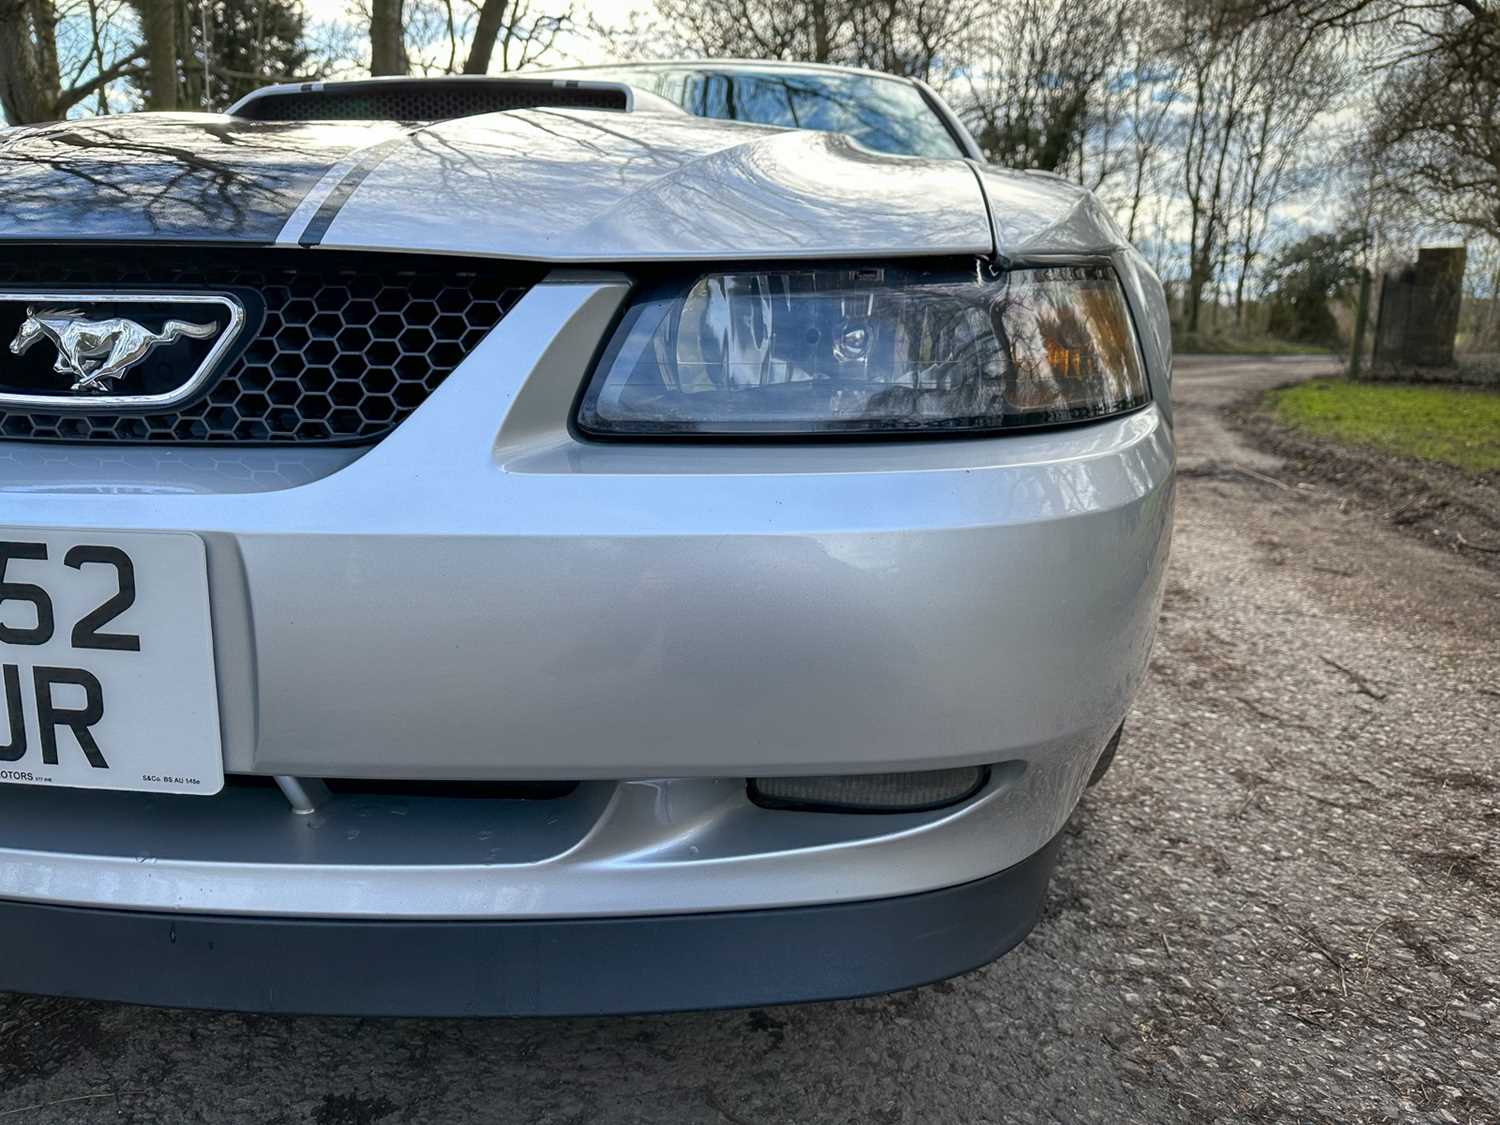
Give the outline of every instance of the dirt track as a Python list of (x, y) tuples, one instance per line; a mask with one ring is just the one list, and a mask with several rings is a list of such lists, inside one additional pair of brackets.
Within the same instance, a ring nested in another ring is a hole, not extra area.
[(377, 1022), (212, 1016), (0, 995), (0, 1122), (309, 1122), (318, 1125), (413, 1122), (919, 1123), (1001, 1121), (1500, 1121), (1500, 576), (1407, 539), (1332, 487), (1303, 488), (1276, 458), (1247, 449), (1219, 413), (1247, 391), (1325, 369), (1316, 361), (1183, 360), (1177, 390), (1182, 474), (1173, 569), (1151, 680), (1137, 707), (1114, 771), (1076, 813), (1046, 918), (1023, 947), (995, 966), (942, 985), (875, 1001), (612, 1021)]

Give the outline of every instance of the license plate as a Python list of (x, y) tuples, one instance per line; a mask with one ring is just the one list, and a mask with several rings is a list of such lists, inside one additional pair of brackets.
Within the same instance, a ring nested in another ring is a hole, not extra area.
[(223, 787), (223, 772), (204, 544), (192, 534), (49, 531), (0, 529), (0, 676), (4, 700), (0, 708), (0, 783), (211, 795)]

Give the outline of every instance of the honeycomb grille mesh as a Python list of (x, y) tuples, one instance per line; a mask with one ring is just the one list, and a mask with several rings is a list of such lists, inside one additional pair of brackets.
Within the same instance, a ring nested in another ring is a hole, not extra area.
[(626, 93), (617, 89), (569, 88), (507, 80), (495, 84), (424, 79), (410, 82), (353, 84), (353, 88), (265, 95), (244, 105), (236, 115), (250, 119), (270, 121), (330, 120), (382, 120), (406, 122), (430, 122), (539, 106), (623, 111), (626, 107)]
[(264, 320), (242, 352), (192, 401), (163, 413), (51, 413), (0, 409), (0, 437), (43, 441), (206, 444), (366, 444), (379, 440), (422, 403), (516, 303), (536, 278), (476, 270), (473, 265), (402, 259), (290, 251), (252, 256), (205, 248), (189, 256), (132, 252), (130, 259), (97, 253), (72, 258), (52, 247), (44, 254), (22, 250), (0, 258), (0, 286), (161, 288), (176, 292), (253, 289), (265, 304)]

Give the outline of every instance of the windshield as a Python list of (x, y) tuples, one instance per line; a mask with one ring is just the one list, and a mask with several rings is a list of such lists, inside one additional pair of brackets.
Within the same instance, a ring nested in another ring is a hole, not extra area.
[[(966, 155), (939, 116), (916, 87), (905, 81), (873, 75), (770, 68), (760, 71), (740, 68), (717, 70), (706, 67), (644, 66), (617, 69), (612, 76), (665, 97), (697, 116), (775, 126), (844, 133), (869, 149), (886, 153), (960, 159)], [(600, 78), (605, 68), (591, 68), (591, 76)]]

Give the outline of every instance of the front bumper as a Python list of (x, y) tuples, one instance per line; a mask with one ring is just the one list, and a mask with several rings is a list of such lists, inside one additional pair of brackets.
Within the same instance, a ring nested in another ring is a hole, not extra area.
[(71, 908), (0, 901), (0, 989), (167, 1006), (277, 1013), (376, 1016), (553, 1016), (639, 1013), (836, 999), (898, 990), (942, 979), (984, 965), (1019, 943), (1037, 921), (1056, 856), (1057, 840), (1014, 868), (963, 885), (899, 898), (784, 909), (643, 917), (487, 922), (375, 922), (160, 914)]
[[(584, 443), (568, 431), (574, 396), (629, 286), (616, 276), (557, 274), (531, 291), (443, 385), (389, 437), (367, 452), (5, 447), (0, 526), (191, 531), (206, 542), (225, 769), (232, 774), (421, 779), (569, 779), (584, 782), (565, 802), (335, 802), (302, 818), (251, 790), (204, 798), (0, 789), (0, 901), (285, 919), (546, 920), (765, 910), (913, 895), (982, 879), (1037, 855), (1062, 827), (1145, 671), (1171, 530), (1171, 427), (1158, 407), (1086, 427), (990, 440), (741, 446)], [(744, 798), (745, 777), (922, 769), (989, 764), (991, 784), (964, 805), (934, 813), (868, 817), (759, 810)]]

